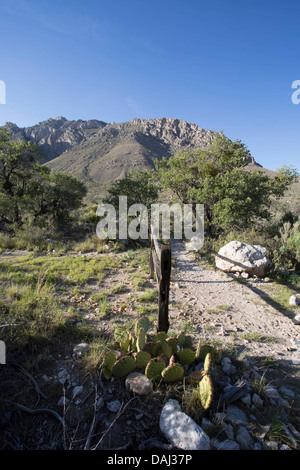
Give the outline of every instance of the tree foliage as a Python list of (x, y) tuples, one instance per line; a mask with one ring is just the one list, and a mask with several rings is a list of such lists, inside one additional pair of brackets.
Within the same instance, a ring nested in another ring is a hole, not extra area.
[(6, 128), (0, 128), (0, 224), (2, 229), (11, 230), (15, 227), (21, 227), (28, 215), (36, 221), (42, 219), (51, 219), (60, 224), (66, 222), (71, 211), (80, 207), (82, 200), (86, 193), (86, 189), (83, 184), (67, 173), (54, 173), (49, 168), (42, 165), (43, 156), (38, 146), (30, 142), (19, 141), (13, 142), (9, 133)]
[(113, 205), (117, 210), (119, 203), (119, 196), (127, 196), (127, 203), (128, 207), (134, 204), (144, 204), (148, 210), (152, 206), (150, 205), (157, 201), (159, 189), (157, 184), (154, 180), (154, 176), (153, 171), (149, 170), (144, 171), (134, 170), (129, 173), (127, 177), (115, 181), (108, 190), (108, 195), (105, 202)]
[(226, 138), (222, 133), (218, 133), (212, 143), (205, 148), (193, 150), (182, 150), (170, 158), (164, 158), (160, 161), (156, 160), (156, 167), (162, 186), (172, 191), (179, 201), (184, 204), (192, 203), (204, 204), (206, 227), (207, 232), (214, 234), (234, 228), (243, 229), (251, 227), (255, 221), (268, 218), (270, 214), (269, 207), (272, 199), (282, 196), (287, 188), (297, 176), (295, 172), (286, 167), (278, 171), (274, 179), (261, 170), (249, 170), (245, 168), (249, 162), (249, 151), (241, 141), (237, 140), (233, 142)]

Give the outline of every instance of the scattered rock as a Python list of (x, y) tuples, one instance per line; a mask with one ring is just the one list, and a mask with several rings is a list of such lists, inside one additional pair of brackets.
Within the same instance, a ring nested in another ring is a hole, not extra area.
[(247, 426), (248, 424), (248, 420), (246, 414), (241, 409), (234, 405), (228, 405), (225, 411), (227, 420), (233, 424), (233, 425), (242, 426)]
[(177, 400), (170, 399), (164, 406), (161, 413), (159, 424), (161, 432), (165, 435), (166, 439), (176, 447), (176, 448), (184, 450), (208, 450), (210, 447), (210, 440), (208, 436), (200, 426), (196, 424), (194, 420), (184, 413), (183, 413)]
[(59, 371), (58, 376), (58, 380), (63, 386), (69, 378), (69, 375), (67, 370), (65, 369), (63, 369)]
[(127, 376), (125, 384), (127, 389), (139, 395), (147, 395), (151, 393), (153, 389), (153, 387), (152, 383), (144, 374), (136, 372), (133, 372)]
[(289, 305), (292, 306), (296, 306), (300, 305), (300, 298), (295, 295), (292, 295), (289, 300)]
[(121, 402), (119, 400), (115, 400), (110, 402), (106, 405), (109, 411), (116, 413), (120, 410), (121, 406)]
[(82, 393), (83, 389), (83, 386), (75, 386), (73, 390), (73, 398), (74, 398), (78, 395)]
[(252, 401), (253, 405), (254, 405), (258, 408), (262, 408), (264, 403), (262, 399), (255, 393), (254, 393), (252, 397)]
[(83, 354), (89, 350), (89, 344), (85, 343), (80, 343), (74, 347), (73, 352), (74, 354), (78, 356), (82, 356)]
[(238, 442), (242, 449), (250, 449), (252, 445), (253, 442), (250, 434), (248, 430), (244, 426), (240, 426), (237, 432), (236, 437), (236, 441)]
[(57, 405), (61, 407), (64, 407), (68, 405), (70, 401), (69, 399), (64, 396), (62, 396), (59, 400)]
[(228, 440), (220, 441), (222, 442), (215, 440), (213, 443), (213, 447), (218, 450), (230, 450), (228, 451), (236, 450), (240, 450), (240, 445), (239, 447), (238, 443), (233, 440), (227, 439)]

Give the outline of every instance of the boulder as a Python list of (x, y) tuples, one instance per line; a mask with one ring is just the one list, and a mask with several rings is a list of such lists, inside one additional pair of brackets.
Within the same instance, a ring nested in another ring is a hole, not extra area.
[(250, 275), (255, 275), (260, 277), (264, 277), (271, 263), (267, 256), (267, 250), (263, 246), (257, 245), (251, 245), (237, 241), (232, 241), (220, 249), (216, 256), (215, 260), (217, 268), (225, 272), (240, 273), (247, 273)]
[(162, 409), (160, 420), (160, 429), (170, 443), (175, 447), (182, 450), (210, 450), (210, 439), (203, 429), (190, 417), (183, 412), (182, 412), (179, 404), (177, 400), (169, 399)]

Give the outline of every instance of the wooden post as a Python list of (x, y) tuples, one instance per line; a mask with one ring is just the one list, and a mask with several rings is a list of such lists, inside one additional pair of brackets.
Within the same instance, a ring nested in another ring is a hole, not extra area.
[(169, 299), (169, 292), (171, 269), (171, 248), (166, 245), (161, 245), (160, 243), (154, 235), (154, 231), (151, 225), (150, 237), (151, 236), (150, 260), (149, 267), (149, 276), (153, 278), (155, 272), (158, 285), (159, 296), (158, 299), (158, 331), (162, 331), (167, 332), (169, 327), (168, 311)]
[(162, 331), (167, 332), (169, 328), (168, 310), (169, 302), (169, 291), (171, 268), (171, 251), (170, 247), (164, 245), (161, 249), (161, 259), (160, 264), (161, 276), (159, 284), (158, 314), (158, 331)]

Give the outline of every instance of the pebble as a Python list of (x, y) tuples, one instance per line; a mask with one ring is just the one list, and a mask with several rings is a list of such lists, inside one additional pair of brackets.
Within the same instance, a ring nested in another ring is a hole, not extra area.
[(226, 409), (226, 417), (229, 422), (234, 425), (241, 426), (247, 426), (248, 422), (247, 417), (244, 411), (240, 409), (235, 405), (228, 405)]
[(254, 405), (258, 408), (262, 408), (264, 403), (262, 399), (255, 393), (252, 396), (252, 401), (253, 405)]
[(83, 386), (75, 386), (73, 390), (73, 398), (74, 398), (81, 393), (82, 393), (83, 389)]
[(236, 437), (236, 441), (238, 442), (242, 449), (250, 449), (252, 445), (253, 442), (250, 434), (248, 430), (244, 426), (240, 426), (237, 432)]
[(215, 440), (213, 443), (213, 447), (218, 450), (227, 450), (231, 451), (236, 450), (240, 450), (240, 447), (238, 443), (233, 440), (227, 439), (228, 440), (220, 441), (222, 442)]
[(73, 350), (73, 353), (78, 356), (82, 356), (83, 354), (89, 350), (89, 344), (85, 343), (80, 343), (76, 345)]
[(119, 400), (115, 400), (110, 402), (106, 405), (108, 409), (108, 410), (115, 413), (119, 411), (121, 407), (121, 402)]
[(67, 406), (69, 404), (70, 400), (64, 396), (63, 396), (59, 399), (58, 404), (58, 406)]

